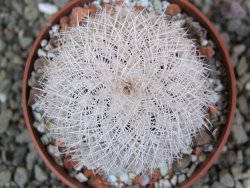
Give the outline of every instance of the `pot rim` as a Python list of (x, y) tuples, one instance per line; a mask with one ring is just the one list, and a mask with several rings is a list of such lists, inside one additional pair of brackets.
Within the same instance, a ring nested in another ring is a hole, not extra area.
[[(220, 154), (228, 138), (232, 128), (236, 106), (236, 82), (234, 72), (229, 53), (228, 52), (221, 37), (207, 17), (202, 13), (193, 5), (187, 0), (168, 0), (172, 3), (175, 3), (179, 5), (183, 11), (196, 20), (207, 30), (210, 37), (215, 43), (221, 55), (223, 61), (222, 61), (227, 72), (228, 79), (229, 95), (229, 101), (227, 119), (226, 123), (224, 126), (219, 139), (218, 140), (216, 146), (213, 151), (209, 156), (195, 171), (193, 175), (177, 187), (182, 188), (186, 188), (192, 185), (206, 173)], [(67, 172), (63, 168), (56, 164), (52, 158), (48, 153), (45, 146), (41, 143), (40, 137), (38, 133), (32, 125), (34, 120), (32, 116), (31, 109), (28, 105), (28, 98), (30, 87), (29, 89), (28, 82), (34, 61), (37, 57), (37, 51), (40, 45), (40, 41), (45, 38), (48, 38), (48, 32), (51, 26), (55, 24), (55, 23), (59, 23), (59, 19), (63, 16), (68, 15), (73, 7), (79, 6), (85, 3), (91, 2), (91, 0), (73, 0), (65, 6), (49, 20), (37, 37), (30, 51), (26, 62), (25, 69), (23, 74), (22, 91), (22, 105), (24, 116), (28, 131), (34, 144), (36, 149), (41, 157), (45, 163), (56, 176), (64, 183), (70, 187), (79, 188), (90, 187), (85, 183), (81, 183), (74, 179), (69, 176)]]

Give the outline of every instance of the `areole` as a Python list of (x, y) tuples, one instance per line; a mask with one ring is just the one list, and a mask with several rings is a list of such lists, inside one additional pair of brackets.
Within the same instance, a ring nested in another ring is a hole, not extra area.
[[(209, 157), (195, 172), (194, 174), (183, 183), (178, 186), (183, 188), (185, 187), (189, 187), (205, 174), (207, 170), (211, 167), (213, 163), (220, 154), (223, 147), (226, 142), (231, 130), (233, 123), (234, 116), (236, 103), (236, 83), (233, 69), (229, 54), (221, 38), (218, 33), (214, 28), (209, 20), (195, 7), (187, 0), (168, 0), (172, 3), (175, 3), (179, 5), (183, 11), (200, 22), (203, 27), (207, 29), (208, 32), (211, 39), (215, 42), (223, 60), (224, 68), (227, 73), (228, 77), (228, 85), (230, 94), (229, 99), (228, 113), (226, 125), (222, 128), (222, 132), (213, 153)], [(29, 132), (33, 142), (39, 154), (48, 167), (55, 173), (60, 180), (70, 187), (88, 187), (88, 185), (79, 183), (78, 181), (70, 177), (64, 169), (56, 164), (48, 153), (45, 147), (41, 142), (39, 135), (36, 131), (32, 125), (34, 121), (32, 115), (31, 110), (28, 106), (28, 96), (29, 92), (28, 79), (29, 79), (34, 61), (37, 57), (37, 51), (39, 47), (41, 39), (48, 38), (48, 32), (51, 26), (59, 22), (60, 18), (70, 13), (71, 9), (75, 7), (91, 1), (87, 0), (74, 0), (61, 9), (56, 15), (52, 17), (43, 30), (39, 35), (33, 45), (31, 49), (27, 60), (23, 77), (22, 94), (22, 106), (24, 114), (25, 121)], [(124, 92), (127, 92), (129, 94), (132, 89), (130, 82), (124, 86)]]

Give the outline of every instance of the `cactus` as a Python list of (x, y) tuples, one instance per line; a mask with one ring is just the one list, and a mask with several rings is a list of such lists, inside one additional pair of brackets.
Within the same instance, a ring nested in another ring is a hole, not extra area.
[(209, 68), (197, 54), (195, 41), (189, 38), (187, 31), (179, 22), (173, 20), (165, 14), (160, 15), (151, 11), (139, 11), (129, 8), (125, 5), (121, 5), (109, 10), (105, 9), (92, 16), (87, 17), (82, 23), (68, 30), (61, 32), (58, 37), (61, 45), (55, 51), (55, 58), (46, 60), (50, 63), (46, 67), (40, 80), (43, 94), (39, 96), (38, 105), (44, 116), (51, 126), (49, 131), (55, 139), (65, 144), (67, 150), (80, 165), (84, 165), (91, 169), (97, 169), (107, 175), (133, 171), (137, 174), (155, 169), (162, 163), (172, 164), (174, 160), (180, 158), (192, 143), (192, 137), (199, 133), (199, 131), (208, 125), (206, 117), (207, 108), (210, 104), (209, 97), (212, 93), (207, 86), (207, 77), (209, 73)]

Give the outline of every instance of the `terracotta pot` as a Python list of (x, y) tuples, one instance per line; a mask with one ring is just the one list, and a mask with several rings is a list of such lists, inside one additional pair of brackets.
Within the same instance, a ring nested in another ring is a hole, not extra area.
[[(200, 22), (203, 27), (207, 29), (209, 36), (215, 43), (217, 45), (218, 51), (221, 55), (225, 70), (227, 72), (228, 78), (229, 96), (228, 100), (229, 104), (228, 107), (228, 114), (226, 123), (222, 130), (220, 137), (215, 148), (213, 152), (204, 163), (199, 166), (193, 175), (184, 182), (177, 187), (189, 187), (205, 174), (210, 167), (220, 154), (223, 147), (227, 140), (231, 130), (233, 122), (235, 110), (236, 102), (236, 83), (233, 69), (229, 54), (219, 34), (214, 28), (209, 20), (196, 8), (187, 0), (170, 0), (170, 2), (178, 4), (182, 9), (186, 13)], [(70, 177), (66, 171), (55, 163), (52, 158), (48, 153), (45, 146), (41, 142), (40, 137), (38, 133), (32, 125), (33, 125), (34, 120), (32, 116), (31, 109), (28, 105), (28, 97), (30, 89), (28, 85), (28, 80), (31, 74), (33, 68), (33, 64), (37, 57), (37, 51), (39, 47), (41, 39), (48, 38), (48, 32), (50, 27), (54, 24), (59, 23), (60, 18), (69, 14), (72, 8), (77, 6), (81, 6), (83, 3), (90, 2), (89, 0), (76, 0), (71, 2), (63, 8), (54, 16), (50, 20), (42, 31), (38, 36), (32, 48), (31, 49), (27, 60), (23, 77), (22, 90), (22, 104), (24, 115), (25, 120), (28, 130), (36, 149), (43, 160), (46, 164), (57, 176), (61, 181), (70, 187), (90, 187), (86, 184), (81, 184), (76, 180)]]

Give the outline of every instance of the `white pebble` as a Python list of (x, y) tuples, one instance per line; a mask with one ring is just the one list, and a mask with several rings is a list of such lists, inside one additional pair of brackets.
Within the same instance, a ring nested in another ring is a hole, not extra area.
[(38, 52), (38, 56), (41, 57), (46, 57), (46, 52), (43, 50), (39, 48), (37, 54)]
[(33, 111), (33, 115), (35, 120), (40, 121), (42, 120), (42, 116), (39, 112)]
[(47, 57), (49, 59), (53, 59), (55, 56), (55, 54), (50, 52), (48, 52)]
[(60, 28), (61, 27), (57, 24), (56, 24), (52, 26), (52, 30), (54, 34), (58, 33)]
[(178, 182), (179, 184), (185, 181), (186, 180), (186, 176), (183, 174), (182, 174), (178, 176)]
[(49, 15), (56, 13), (58, 11), (58, 7), (55, 5), (47, 3), (38, 3), (38, 7), (39, 11), (46, 14), (51, 14)]
[(162, 4), (163, 10), (167, 10), (166, 9), (170, 4), (170, 3), (166, 1), (162, 1)]
[(42, 134), (41, 140), (44, 145), (48, 145), (51, 141), (51, 137), (49, 135), (45, 134), (43, 136)]
[(57, 149), (59, 148), (53, 145), (49, 145), (47, 148), (48, 152), (53, 156), (56, 157), (60, 157), (61, 155), (60, 151)]
[(245, 89), (248, 91), (250, 91), (250, 82), (249, 82), (245, 85)]
[(129, 178), (128, 174), (124, 173), (123, 172), (120, 176), (120, 180), (124, 182), (124, 183), (128, 185), (132, 184), (132, 180)]
[(88, 178), (82, 173), (80, 172), (76, 174), (75, 177), (78, 181), (82, 183), (83, 182), (89, 181), (88, 180)]
[(0, 93), (0, 100), (3, 104), (4, 103), (7, 101), (7, 95), (4, 93)]
[(207, 46), (208, 44), (208, 40), (204, 39), (201, 39), (201, 45), (203, 46)]
[(166, 163), (163, 163), (159, 164), (159, 166), (160, 172), (162, 176), (166, 176), (168, 171), (168, 167)]
[(163, 182), (163, 187), (166, 188), (172, 188), (172, 186), (170, 182), (168, 181), (170, 180), (164, 179)]
[(150, 177), (146, 174), (144, 174), (141, 178), (141, 186), (143, 186), (143, 187), (148, 185), (150, 181)]
[(41, 40), (41, 44), (40, 42), (41, 47), (45, 47), (47, 45), (48, 41), (45, 39)]
[(117, 181), (117, 177), (113, 175), (110, 175), (109, 177), (109, 181), (113, 184)]
[(128, 175), (130, 179), (134, 179), (136, 176), (136, 174), (131, 172), (128, 174)]
[(174, 187), (177, 183), (177, 176), (175, 175), (171, 178), (171, 182)]
[(49, 43), (47, 46), (46, 44), (45, 50), (48, 51), (53, 49), (53, 48)]
[(192, 162), (196, 162), (197, 160), (197, 156), (195, 155), (191, 155), (191, 160)]
[(160, 188), (159, 182), (155, 182), (154, 184), (154, 188)]

